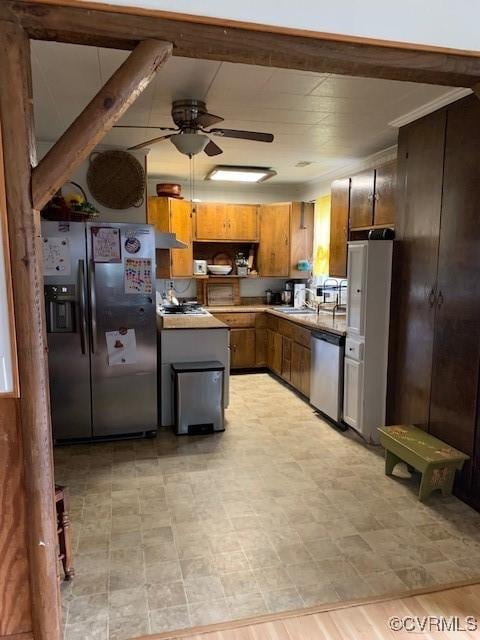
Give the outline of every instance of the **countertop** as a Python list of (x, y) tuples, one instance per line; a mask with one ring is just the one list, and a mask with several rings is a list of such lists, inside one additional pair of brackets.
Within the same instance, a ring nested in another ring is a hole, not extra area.
[(164, 315), (157, 313), (157, 326), (158, 330), (191, 329), (199, 330), (206, 329), (228, 329), (228, 326), (210, 314), (206, 315), (184, 315), (180, 314)]
[(247, 312), (254, 313), (264, 312), (305, 327), (312, 330), (324, 330), (339, 335), (346, 336), (346, 315), (341, 315), (333, 319), (333, 314), (322, 310), (319, 314), (288, 314), (267, 305), (238, 305), (236, 306), (222, 306), (208, 307), (207, 310), (211, 313), (243, 313)]

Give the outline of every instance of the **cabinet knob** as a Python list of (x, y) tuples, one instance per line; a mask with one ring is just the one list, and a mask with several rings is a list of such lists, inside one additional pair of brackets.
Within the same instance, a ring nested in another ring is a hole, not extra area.
[(429, 294), (428, 298), (429, 304), (432, 309), (433, 305), (434, 307), (436, 295), (435, 288), (436, 287), (432, 287)]
[(444, 302), (444, 298), (441, 289), (438, 294), (437, 303), (438, 309), (440, 309)]
[(356, 293), (361, 293), (362, 290), (360, 289), (356, 289)]

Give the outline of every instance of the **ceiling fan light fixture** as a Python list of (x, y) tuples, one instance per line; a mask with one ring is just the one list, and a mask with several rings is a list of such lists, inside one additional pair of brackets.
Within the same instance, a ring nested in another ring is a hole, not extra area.
[(171, 136), (171, 141), (180, 153), (189, 156), (193, 156), (203, 151), (210, 139), (205, 135), (197, 133), (179, 133)]
[(276, 175), (276, 171), (269, 168), (232, 166), (219, 166), (214, 167), (205, 177), (205, 180), (242, 182), (253, 183), (263, 182)]

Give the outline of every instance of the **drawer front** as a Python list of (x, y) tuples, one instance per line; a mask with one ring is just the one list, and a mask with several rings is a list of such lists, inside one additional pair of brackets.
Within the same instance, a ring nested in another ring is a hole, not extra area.
[(268, 324), (267, 323), (267, 314), (262, 312), (260, 312), (255, 314), (255, 327), (258, 329), (263, 329), (267, 328)]
[(307, 329), (300, 326), (292, 322), (287, 321), (280, 319), (278, 327), (278, 331), (283, 335), (306, 347), (310, 348), (311, 332)]
[(310, 348), (311, 338), (311, 331), (295, 324), (295, 335), (294, 337), (295, 341), (304, 346)]
[(234, 328), (249, 327), (255, 327), (256, 314), (248, 312), (235, 312), (233, 313), (214, 313), (213, 315), (218, 319), (223, 322), (230, 327)]
[(278, 331), (279, 320), (278, 317), (274, 316), (270, 314), (265, 314), (266, 316), (266, 322), (267, 328), (273, 331)]
[(352, 359), (359, 361), (363, 361), (364, 343), (360, 341), (355, 340), (351, 338), (347, 338), (345, 345), (345, 356)]
[(295, 331), (295, 326), (291, 323), (287, 321), (282, 319), (278, 319), (278, 332), (282, 334), (282, 335), (291, 339), (294, 339)]

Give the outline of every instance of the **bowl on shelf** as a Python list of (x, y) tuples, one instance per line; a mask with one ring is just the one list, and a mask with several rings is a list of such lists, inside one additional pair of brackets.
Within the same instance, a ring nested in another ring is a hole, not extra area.
[(229, 274), (232, 270), (232, 266), (228, 265), (207, 264), (207, 268), (209, 273), (213, 275), (222, 275), (224, 276)]

